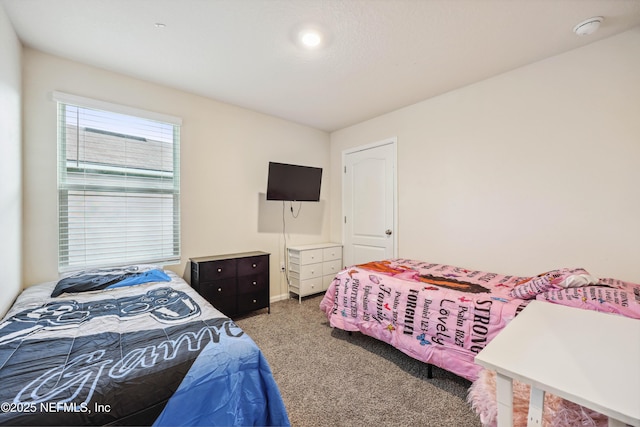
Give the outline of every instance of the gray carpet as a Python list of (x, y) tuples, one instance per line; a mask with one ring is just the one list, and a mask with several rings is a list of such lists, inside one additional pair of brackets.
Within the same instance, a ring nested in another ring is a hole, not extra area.
[(432, 368), (434, 379), (428, 379), (426, 365), (406, 355), (387, 344), (358, 333), (351, 334), (330, 327), (326, 317), (319, 307), (322, 295), (305, 298), (300, 305), (296, 298), (271, 304), (271, 314), (267, 314), (266, 309), (234, 320), (258, 344), (270, 365), (286, 406), (293, 427), (331, 426), (406, 426), (479, 427), (481, 423), (465, 400), (470, 382), (436, 367)]

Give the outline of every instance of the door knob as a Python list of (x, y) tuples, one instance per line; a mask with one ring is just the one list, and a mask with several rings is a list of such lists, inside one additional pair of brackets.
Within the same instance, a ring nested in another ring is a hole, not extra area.
[(392, 230), (391, 229), (387, 229), (385, 232), (386, 235), (390, 236), (392, 234)]

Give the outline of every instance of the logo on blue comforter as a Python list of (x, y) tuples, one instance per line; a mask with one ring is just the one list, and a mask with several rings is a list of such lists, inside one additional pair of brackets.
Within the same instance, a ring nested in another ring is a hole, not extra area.
[(184, 292), (175, 290), (169, 287), (156, 288), (142, 295), (82, 303), (72, 300), (53, 301), (36, 308), (21, 311), (0, 324), (0, 345), (21, 339), (39, 330), (64, 329), (75, 326), (101, 316), (116, 316), (122, 318), (136, 317), (142, 315), (147, 315), (160, 322), (167, 323), (182, 321), (196, 317), (200, 314), (200, 308), (196, 302)]

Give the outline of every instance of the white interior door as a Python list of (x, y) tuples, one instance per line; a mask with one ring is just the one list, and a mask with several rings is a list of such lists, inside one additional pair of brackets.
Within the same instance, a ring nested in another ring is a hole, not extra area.
[(343, 182), (344, 260), (346, 266), (395, 257), (397, 244), (396, 227), (396, 138), (358, 149), (351, 150), (343, 154)]

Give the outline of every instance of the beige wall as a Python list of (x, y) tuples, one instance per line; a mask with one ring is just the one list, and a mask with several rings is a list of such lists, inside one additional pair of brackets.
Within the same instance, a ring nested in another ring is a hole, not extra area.
[[(24, 284), (28, 285), (57, 278), (56, 119), (56, 107), (49, 94), (54, 90), (176, 116), (184, 119), (181, 134), (181, 202), (182, 263), (169, 267), (181, 274), (185, 273), (190, 257), (258, 250), (271, 252), (271, 296), (276, 298), (286, 293), (286, 285), (279, 270), (280, 262), (283, 258), (282, 209), (280, 202), (266, 202), (259, 197), (266, 192), (268, 160), (329, 168), (329, 134), (273, 117), (45, 54), (31, 49), (24, 49), (24, 173), (25, 177), (24, 218)], [(297, 220), (287, 214), (287, 244), (299, 244), (327, 241), (329, 235), (328, 216), (312, 215), (314, 207), (304, 205)], [(329, 188), (326, 184), (321, 191), (321, 205), (328, 209)]]
[(331, 135), (331, 234), (333, 239), (341, 239), (342, 227), (340, 219), (341, 184), (340, 169), (343, 150), (397, 135), (398, 142), (399, 256), (510, 274), (535, 274), (559, 267), (583, 267), (595, 274), (640, 282), (638, 260), (640, 235), (640, 27), (622, 34), (530, 65), (336, 132)]
[[(263, 201), (268, 160), (325, 167), (321, 204), (305, 204), (298, 220), (286, 214), (288, 245), (341, 239), (341, 151), (396, 135), (398, 139), (399, 255), (505, 273), (532, 274), (562, 266), (583, 266), (598, 275), (640, 281), (636, 261), (640, 227), (640, 200), (636, 187), (640, 179), (640, 120), (640, 28), (525, 67), (328, 135), (323, 132), (219, 102), (26, 49), (23, 53), (24, 142), (23, 147), (23, 221), (22, 284), (27, 285), (57, 278), (57, 246), (55, 105), (49, 98), (50, 91), (56, 90), (182, 117), (182, 263), (170, 268), (184, 274), (189, 257), (260, 249), (271, 253), (272, 298), (287, 292), (279, 270), (284, 242), (280, 203)], [(1, 79), (15, 100), (2, 96), (2, 103), (19, 104), (20, 47), (12, 31), (0, 34), (0, 42), (14, 52), (0, 65)], [(19, 240), (4, 246), (3, 264), (20, 265)], [(20, 229), (14, 208), (12, 216), (2, 216), (2, 234)], [(18, 271), (7, 286), (13, 300), (20, 277)], [(15, 141), (19, 128), (16, 117), (9, 118)], [(2, 203), (17, 189), (6, 189), (3, 179)], [(19, 176), (19, 161), (4, 161)]]
[(0, 50), (1, 54), (0, 69), (0, 229), (0, 270), (2, 277), (0, 281), (0, 319), (17, 296), (21, 286), (21, 210), (22, 188), (21, 165), (21, 126), (20, 122), (21, 106), (21, 45), (10, 23), (2, 5), (0, 5)]

